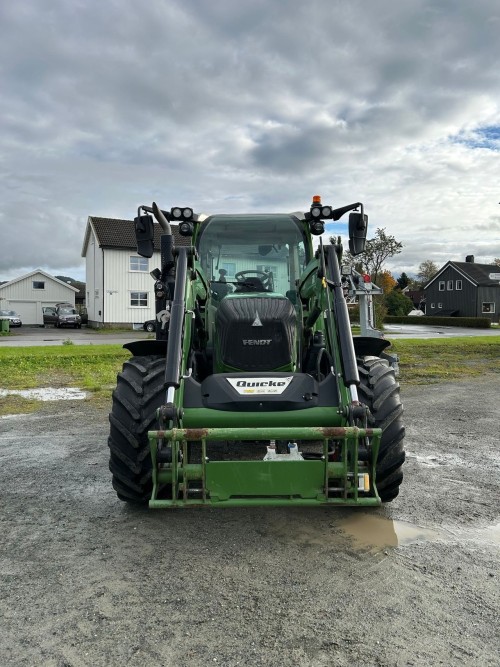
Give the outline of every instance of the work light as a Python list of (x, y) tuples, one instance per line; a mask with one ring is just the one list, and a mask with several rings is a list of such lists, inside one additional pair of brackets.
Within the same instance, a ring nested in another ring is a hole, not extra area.
[(190, 222), (185, 220), (180, 223), (178, 228), (179, 232), (180, 235), (188, 237), (193, 235), (193, 224)]
[(193, 221), (194, 217), (193, 209), (189, 207), (173, 207), (170, 214), (171, 218), (177, 221), (181, 221), (182, 220), (186, 221), (188, 220)]
[(320, 235), (324, 233), (324, 224), (322, 220), (318, 219), (313, 219), (309, 221), (309, 225), (311, 233), (311, 234), (316, 235)]

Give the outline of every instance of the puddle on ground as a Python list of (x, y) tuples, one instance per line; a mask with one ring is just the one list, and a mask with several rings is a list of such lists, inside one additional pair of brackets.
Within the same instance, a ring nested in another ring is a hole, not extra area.
[(72, 400), (77, 400), (86, 399), (87, 393), (78, 388), (56, 388), (44, 387), (46, 388), (41, 388), (22, 390), (16, 390), (0, 389), (0, 399), (9, 395), (16, 395), (28, 399), (33, 399), (43, 401)]
[(432, 529), (404, 521), (394, 521), (378, 514), (358, 513), (354, 512), (350, 515), (342, 517), (328, 525), (328, 531), (324, 531), (318, 523), (313, 521), (289, 521), (272, 526), (272, 533), (286, 539), (292, 539), (299, 544), (316, 545), (336, 545), (341, 549), (348, 541), (355, 550), (379, 551), (392, 547), (401, 547), (416, 543), (435, 542), (452, 543), (475, 542), (479, 544), (500, 544), (500, 524), (484, 528), (448, 527)]
[(436, 541), (440, 539), (440, 535), (438, 531), (426, 528), (402, 521), (394, 521), (378, 515), (357, 514), (339, 521), (338, 526), (350, 539), (356, 545), (360, 547), (378, 548), (402, 546), (415, 542), (430, 541)]
[(16, 413), (18, 414), (14, 414), (0, 415), (0, 420), (17, 419), (26, 418), (31, 416), (31, 414), (29, 413)]

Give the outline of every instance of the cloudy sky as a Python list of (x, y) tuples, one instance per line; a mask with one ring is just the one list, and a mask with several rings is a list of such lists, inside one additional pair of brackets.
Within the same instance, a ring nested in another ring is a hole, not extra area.
[[(405, 0), (238, 0), (24, 0), (0, 4), (0, 280), (8, 280), (36, 268), (85, 279), (81, 248), (88, 215), (133, 219), (139, 204), (190, 205), (198, 212), (273, 212), (307, 210), (312, 194), (322, 194), (324, 203), (338, 206), (362, 200), (369, 217), (371, 237), (380, 226), (404, 244), (404, 251), (387, 265), (396, 274), (416, 271), (420, 262), (430, 259), (441, 265), (449, 259), (462, 261), (467, 253), (486, 263), (500, 256), (500, 3), (496, 0)], [(335, 223), (328, 231), (344, 234), (346, 226)]]

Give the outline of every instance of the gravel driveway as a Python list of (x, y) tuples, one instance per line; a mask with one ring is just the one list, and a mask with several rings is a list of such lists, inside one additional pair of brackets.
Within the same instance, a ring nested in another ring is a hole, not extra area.
[(499, 554), (498, 378), (490, 376), (479, 381), (403, 388), (407, 427), (405, 477), (399, 498), (376, 511), (325, 508), (205, 509), (166, 512), (130, 509), (115, 498), (107, 466), (107, 413), (82, 400), (45, 404), (37, 414), (0, 419), (1, 591), (0, 665), (63, 667), (96, 666), (179, 667), (217, 665), (273, 666), (494, 666), (498, 667), (500, 651), (498, 630)]

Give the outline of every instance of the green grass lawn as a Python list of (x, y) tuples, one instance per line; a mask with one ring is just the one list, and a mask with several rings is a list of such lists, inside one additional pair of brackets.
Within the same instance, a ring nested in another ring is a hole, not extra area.
[[(46, 347), (0, 348), (0, 389), (26, 389), (40, 387), (78, 387), (88, 391), (92, 401), (102, 404), (109, 403), (112, 389), (115, 385), (117, 373), (130, 354), (119, 345), (62, 345), (58, 347)], [(399, 380), (401, 384), (419, 384), (450, 380), (458, 380), (479, 376), (485, 373), (500, 372), (500, 337), (465, 337), (461, 338), (416, 340), (392, 338), (392, 350), (400, 357), (400, 373)], [(11, 396), (0, 398), (0, 414), (36, 410), (38, 402)]]
[(391, 350), (397, 353), (400, 359), (400, 383), (422, 384), (446, 380), (457, 380), (480, 376), (486, 373), (500, 373), (500, 337), (484, 336), (476, 337), (462, 337), (442, 339), (388, 339), (392, 342)]

